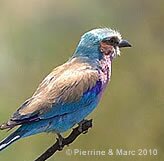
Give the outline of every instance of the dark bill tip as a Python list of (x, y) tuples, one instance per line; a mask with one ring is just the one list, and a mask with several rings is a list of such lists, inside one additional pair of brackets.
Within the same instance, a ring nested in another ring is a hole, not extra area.
[(118, 45), (119, 48), (130, 47), (132, 47), (132, 45), (126, 40), (121, 40)]

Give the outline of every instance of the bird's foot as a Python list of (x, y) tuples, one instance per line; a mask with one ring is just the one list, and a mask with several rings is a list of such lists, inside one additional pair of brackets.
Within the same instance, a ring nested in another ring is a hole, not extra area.
[(89, 130), (83, 131), (83, 124), (87, 121), (89, 120), (83, 119), (82, 121), (78, 123), (79, 127), (78, 125), (78, 131), (81, 133), (86, 134), (88, 131)]
[(63, 148), (63, 141), (64, 139), (60, 133), (57, 133), (58, 138), (57, 139), (57, 140), (59, 144), (59, 150), (62, 150)]

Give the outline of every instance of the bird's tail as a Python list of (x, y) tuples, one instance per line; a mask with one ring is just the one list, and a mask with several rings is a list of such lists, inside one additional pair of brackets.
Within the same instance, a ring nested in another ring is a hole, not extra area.
[(22, 137), (23, 134), (19, 129), (17, 130), (10, 135), (0, 142), (0, 151), (1, 151), (6, 148), (11, 144)]

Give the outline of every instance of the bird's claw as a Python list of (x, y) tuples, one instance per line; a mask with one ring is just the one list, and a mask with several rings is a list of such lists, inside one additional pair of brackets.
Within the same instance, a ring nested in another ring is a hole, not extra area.
[(85, 120), (83, 120), (77, 124), (80, 125), (78, 127), (78, 131), (81, 133), (86, 134), (88, 131), (89, 130), (83, 131), (83, 124), (88, 120), (83, 119)]
[(63, 148), (63, 141), (64, 139), (61, 134), (57, 133), (58, 137), (57, 139), (59, 147), (59, 150), (62, 150)]

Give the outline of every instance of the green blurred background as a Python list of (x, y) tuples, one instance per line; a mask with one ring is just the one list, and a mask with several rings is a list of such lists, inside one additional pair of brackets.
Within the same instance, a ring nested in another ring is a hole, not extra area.
[[(73, 161), (77, 160), (82, 161), (88, 160), (93, 161), (98, 160), (105, 161), (109, 160), (116, 161), (132, 161), (130, 160), (145, 161), (164, 161), (164, 119), (163, 115), (164, 109), (164, 97), (163, 93), (164, 89), (164, 77), (163, 66), (164, 55), (163, 51), (164, 23), (164, 0), (159, 0), (155, 1), (151, 0), (126, 0), (122, 1), (115, 0), (111, 1), (107, 0), (71, 0), (67, 1), (47, 0), (1, 0), (0, 3), (0, 122), (4, 122), (17, 108), (26, 99), (30, 97), (42, 79), (55, 67), (65, 62), (73, 53), (81, 35), (85, 32), (93, 28), (100, 27), (110, 27), (119, 30), (124, 38), (128, 39), (133, 44), (133, 48), (122, 50), (122, 56), (116, 59), (113, 63), (113, 69), (112, 80), (105, 93), (98, 108), (89, 117), (94, 119), (94, 126), (87, 135), (80, 136), (74, 143), (62, 151), (55, 154), (49, 161), (58, 160)], [(27, 138), (18, 142), (0, 154), (0, 161), (32, 161), (56, 140), (54, 134), (40, 134), (40, 135)], [(121, 148), (129, 150), (144, 148), (158, 149), (158, 156), (96, 156), (66, 156), (66, 150), (78, 148), (84, 150), (107, 150), (110, 148)], [(0, 131), (0, 139), (4, 138), (10, 132)]]

